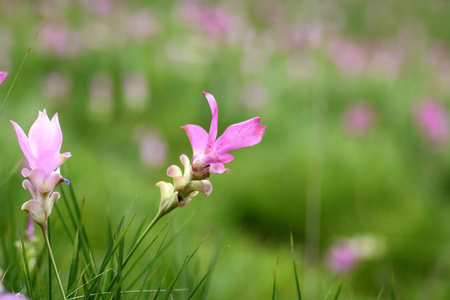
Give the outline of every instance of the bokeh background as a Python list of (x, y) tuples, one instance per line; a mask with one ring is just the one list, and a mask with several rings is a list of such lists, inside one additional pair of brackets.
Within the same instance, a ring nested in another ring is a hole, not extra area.
[[(182, 228), (165, 260), (178, 269), (187, 255), (210, 233), (178, 287), (193, 281), (188, 277), (207, 268), (217, 244), (221, 249), (210, 290), (210, 299), (264, 299), (270, 297), (275, 270), (280, 300), (296, 298), (289, 234), (293, 232), (294, 252), (305, 300), (324, 298), (331, 286), (339, 284), (344, 273), (342, 296), (346, 299), (389, 299), (393, 274), (397, 296), (403, 299), (449, 299), (450, 293), (450, 158), (449, 149), (450, 53), (450, 3), (446, 1), (203, 1), (116, 1), (112, 0), (44, 1), (1, 1), (0, 6), (0, 70), (9, 72), (9, 77), (0, 87), (0, 99), (4, 99), (25, 56), (26, 60), (0, 117), (0, 165), (1, 229), (7, 232), (10, 222), (26, 225), (26, 214), (19, 209), (29, 196), (21, 187), (20, 164), (22, 156), (9, 120), (17, 121), (26, 132), (44, 107), (50, 116), (58, 112), (64, 135), (63, 150), (73, 153), (60, 172), (70, 179), (79, 198), (84, 199), (85, 223), (94, 249), (100, 258), (106, 247), (107, 223), (115, 227), (126, 212), (137, 217), (130, 231), (135, 231), (142, 220), (152, 218), (159, 206), (159, 192), (154, 183), (169, 179), (165, 173), (168, 165), (179, 164), (180, 154), (192, 155), (189, 140), (179, 126), (197, 124), (209, 129), (211, 114), (201, 91), (208, 91), (217, 98), (219, 109), (219, 134), (230, 125), (259, 115), (267, 130), (259, 145), (234, 151), (235, 160), (227, 165), (230, 173), (210, 176), (215, 189), (210, 197), (197, 196), (190, 205), (178, 210), (173, 228), (174, 234)], [(60, 269), (69, 269), (70, 248), (57, 217), (52, 215), (53, 238)], [(27, 56), (27, 51), (37, 32), (37, 37)]]

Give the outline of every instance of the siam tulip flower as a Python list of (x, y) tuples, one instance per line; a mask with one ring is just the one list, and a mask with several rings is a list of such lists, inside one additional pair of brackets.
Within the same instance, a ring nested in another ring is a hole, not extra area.
[(0, 84), (5, 80), (8, 74), (7, 72), (0, 72)]
[(341, 274), (346, 273), (355, 268), (357, 264), (364, 260), (375, 258), (383, 254), (385, 246), (383, 240), (378, 237), (369, 234), (348, 238), (344, 238), (340, 240), (334, 245), (332, 246), (327, 255), (326, 260), (327, 266), (330, 271), (337, 274)]
[(419, 127), (420, 127), (429, 143), (436, 146), (441, 145), (448, 141), (449, 135), (449, 124), (447, 110), (446, 112), (445, 108), (436, 101), (430, 99), (426, 99), (420, 103), (416, 109), (415, 117)]
[(211, 94), (203, 92), (209, 103), (212, 114), (212, 119), (209, 133), (197, 125), (185, 125), (182, 128), (187, 134), (193, 149), (192, 170), (195, 176), (202, 179), (207, 178), (210, 173), (225, 173), (229, 171), (223, 164), (230, 162), (235, 158), (230, 154), (228, 152), (236, 149), (255, 145), (260, 142), (267, 126), (259, 125), (260, 118), (258, 117), (239, 123), (229, 126), (222, 135), (217, 140), (218, 116), (218, 110), (216, 100)]
[(348, 133), (355, 136), (363, 136), (369, 132), (372, 127), (375, 120), (375, 113), (372, 107), (366, 102), (361, 101), (354, 104), (349, 108), (345, 114), (344, 119), (344, 124)]
[(28, 179), (23, 181), (23, 187), (30, 192), (32, 199), (25, 203), (21, 208), (30, 214), (34, 221), (42, 227), (46, 227), (47, 219), (51, 212), (54, 203), (60, 196), (58, 192), (53, 192), (57, 185), (65, 180), (60, 174), (59, 167), (72, 155), (68, 152), (61, 154), (60, 151), (63, 137), (57, 114), (50, 120), (47, 115), (45, 108), (39, 115), (37, 119), (31, 127), (27, 138), (21, 127), (16, 123), (12, 121), (11, 122), (18, 138), (19, 144), (26, 159), (30, 169), (26, 168), (22, 169), (22, 175)]

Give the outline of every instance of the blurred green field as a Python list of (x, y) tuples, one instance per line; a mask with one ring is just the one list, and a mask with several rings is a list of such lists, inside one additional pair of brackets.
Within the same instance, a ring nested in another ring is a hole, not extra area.
[[(190, 288), (208, 267), (219, 240), (221, 254), (212, 276), (209, 299), (269, 299), (277, 263), (277, 294), (280, 299), (296, 299), (289, 235), (293, 232), (297, 265), (304, 299), (322, 299), (343, 280), (341, 299), (384, 299), (391, 299), (391, 279), (394, 273), (397, 299), (448, 299), (450, 295), (450, 167), (448, 113), (450, 97), (450, 3), (445, 1), (208, 1), (50, 1), (5, 1), (0, 1), (0, 70), (10, 74), (0, 88), (1, 103), (16, 78), (8, 100), (0, 116), (1, 137), (0, 142), (0, 231), (19, 239), (11, 224), (25, 228), (27, 217), (19, 208), (30, 196), (21, 186), (20, 163), (22, 155), (9, 120), (17, 121), (26, 132), (44, 107), (50, 116), (58, 112), (64, 136), (62, 152), (69, 151), (74, 155), (63, 165), (60, 173), (69, 178), (79, 199), (84, 199), (84, 221), (95, 252), (103, 256), (109, 223), (115, 228), (124, 214), (135, 217), (130, 231), (135, 233), (143, 219), (151, 220), (159, 206), (159, 192), (154, 183), (167, 179), (166, 167), (179, 163), (180, 154), (193, 155), (188, 139), (180, 126), (193, 123), (208, 129), (212, 117), (202, 91), (215, 95), (219, 108), (219, 135), (230, 125), (259, 115), (267, 129), (260, 145), (234, 151), (235, 160), (228, 164), (229, 173), (211, 175), (214, 190), (209, 198), (199, 194), (190, 205), (177, 210), (170, 236), (183, 229), (160, 262), (162, 274), (168, 265), (176, 270), (206, 235), (211, 233), (178, 283), (177, 288)], [(344, 275), (332, 273), (326, 262), (328, 251), (340, 238), (371, 235), (383, 245), (373, 259), (362, 260)], [(70, 268), (71, 246), (56, 214), (52, 213), (52, 233), (56, 259), (61, 270)], [(416, 116), (425, 98), (441, 107), (443, 127), (438, 135), (432, 137)], [(362, 103), (368, 124), (349, 121), (349, 111)], [(43, 19), (44, 23), (19, 73), (19, 67)], [(0, 266), (4, 271), (9, 265), (0, 252)], [(167, 215), (157, 227), (169, 220)], [(178, 300), (187, 296), (180, 291)]]

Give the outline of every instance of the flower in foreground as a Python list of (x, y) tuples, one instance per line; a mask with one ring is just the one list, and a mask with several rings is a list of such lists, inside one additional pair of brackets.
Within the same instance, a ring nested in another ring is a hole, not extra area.
[(39, 112), (38, 118), (31, 127), (27, 136), (19, 125), (13, 121), (11, 121), (19, 142), (20, 147), (28, 163), (29, 168), (22, 169), (22, 175), (28, 179), (23, 181), (23, 187), (30, 192), (32, 198), (22, 206), (22, 210), (27, 211), (36, 223), (42, 227), (46, 227), (47, 219), (51, 212), (54, 203), (60, 196), (58, 192), (53, 192), (57, 185), (65, 180), (60, 174), (59, 167), (72, 155), (68, 152), (61, 154), (60, 151), (63, 137), (57, 114), (56, 113), (50, 121), (44, 108), (43, 112)]
[(258, 144), (261, 140), (267, 127), (259, 124), (260, 118), (258, 117), (239, 123), (229, 126), (221, 136), (216, 141), (218, 125), (218, 110), (216, 100), (211, 94), (203, 92), (208, 101), (211, 109), (212, 117), (209, 133), (201, 127), (197, 125), (185, 125), (182, 128), (187, 134), (193, 149), (192, 171), (201, 177), (201, 174), (216, 173), (225, 173), (229, 171), (223, 164), (230, 162), (235, 158), (227, 152), (240, 148), (252, 146)]
[(0, 84), (5, 80), (8, 74), (7, 72), (0, 72)]

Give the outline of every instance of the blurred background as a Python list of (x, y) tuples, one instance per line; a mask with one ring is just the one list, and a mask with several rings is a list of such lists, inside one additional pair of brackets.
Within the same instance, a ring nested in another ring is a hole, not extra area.
[[(180, 154), (193, 155), (189, 142), (180, 126), (193, 123), (209, 129), (211, 114), (202, 90), (214, 94), (219, 105), (219, 135), (230, 125), (259, 115), (267, 129), (261, 144), (232, 152), (236, 159), (227, 165), (230, 173), (210, 176), (215, 190), (209, 198), (199, 194), (190, 205), (178, 210), (172, 231), (181, 230), (166, 258), (177, 269), (207, 233), (211, 233), (177, 287), (190, 282), (189, 276), (208, 267), (217, 243), (221, 254), (213, 275), (209, 299), (265, 299), (270, 297), (276, 268), (279, 299), (293, 299), (296, 295), (290, 245), (292, 231), (300, 281), (305, 299), (323, 299), (332, 285), (338, 285), (345, 273), (342, 296), (346, 299), (388, 299), (393, 274), (397, 295), (403, 299), (448, 299), (450, 295), (450, 171), (449, 137), (450, 65), (450, 5), (449, 1), (268, 1), (121, 1), (109, 0), (45, 1), (20, 1), (0, 0), (0, 70), (9, 72), (9, 77), (0, 87), (0, 100), (5, 98), (32, 41), (43, 22), (0, 117), (1, 195), (0, 225), (4, 233), (13, 221), (25, 228), (27, 217), (19, 208), (30, 196), (21, 187), (20, 163), (23, 157), (9, 120), (17, 121), (27, 133), (39, 110), (46, 108), (49, 117), (58, 112), (64, 136), (62, 151), (74, 155), (62, 166), (61, 174), (70, 179), (79, 199), (84, 199), (85, 223), (95, 251), (101, 256), (107, 246), (106, 234), (108, 221), (115, 227), (126, 212), (137, 216), (130, 231), (135, 232), (141, 222), (156, 215), (159, 203), (158, 181), (167, 179), (166, 168), (178, 163)], [(55, 251), (60, 269), (69, 269), (71, 256), (63, 252), (71, 248), (56, 215), (52, 215)]]

